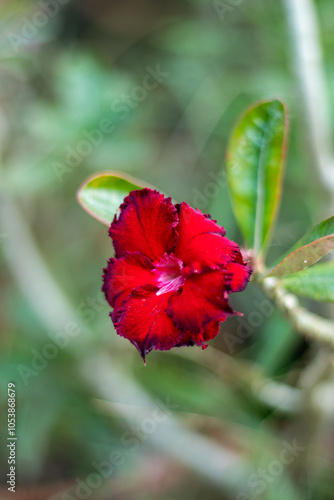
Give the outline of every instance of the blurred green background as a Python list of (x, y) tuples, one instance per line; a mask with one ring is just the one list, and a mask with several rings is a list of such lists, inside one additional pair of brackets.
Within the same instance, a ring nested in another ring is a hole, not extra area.
[[(231, 210), (224, 172), (225, 147), (233, 125), (247, 106), (259, 100), (278, 97), (287, 103), (290, 117), (290, 133), (284, 194), (277, 230), (269, 252), (269, 262), (287, 250), (314, 223), (319, 222), (327, 209), (307, 151), (300, 94), (291, 65), (291, 50), (283, 6), (279, 0), (221, 1), (219, 11), (210, 0), (165, 1), (159, 0), (1, 1), (0, 85), (1, 203), (0, 251), (2, 283), (0, 309), (1, 342), (0, 361), (1, 407), (0, 498), (12, 498), (6, 487), (7, 461), (6, 386), (11, 381), (17, 385), (17, 499), (193, 499), (334, 499), (333, 467), (334, 457), (333, 385), (322, 367), (330, 367), (329, 354), (300, 338), (253, 284), (232, 300), (236, 309), (245, 312), (244, 319), (228, 319), (208, 349), (184, 348), (149, 354), (146, 368), (132, 344), (116, 335), (108, 314), (110, 310), (100, 291), (102, 270), (113, 251), (106, 227), (89, 217), (76, 202), (76, 190), (88, 176), (110, 169), (134, 175), (176, 199), (211, 213), (226, 228), (228, 237), (242, 244)], [(334, 116), (334, 21), (332, 0), (316, 0), (330, 96), (331, 116)], [(298, 445), (290, 455), (290, 463), (281, 462), (282, 450)], [(321, 304), (306, 302), (313, 311), (325, 312)], [(101, 133), (101, 123), (113, 129)]]

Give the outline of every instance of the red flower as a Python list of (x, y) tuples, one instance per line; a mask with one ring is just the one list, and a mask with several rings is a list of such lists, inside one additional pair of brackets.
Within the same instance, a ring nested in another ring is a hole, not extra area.
[(185, 345), (199, 345), (206, 348), (206, 342), (217, 335), (220, 323), (229, 315), (236, 314), (228, 305), (228, 294), (244, 290), (249, 280), (253, 269), (244, 263), (238, 245), (226, 238), (224, 229), (208, 216), (184, 203), (174, 206), (170, 199), (151, 189), (134, 190), (126, 197), (110, 227), (109, 234), (113, 241), (116, 257), (110, 259), (104, 273), (103, 290), (109, 303), (114, 309), (111, 316), (118, 334), (130, 340), (136, 347), (143, 358), (153, 349), (165, 350)]

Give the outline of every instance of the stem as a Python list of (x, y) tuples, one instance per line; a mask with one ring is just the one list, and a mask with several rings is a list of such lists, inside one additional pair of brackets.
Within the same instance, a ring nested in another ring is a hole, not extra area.
[(262, 281), (257, 282), (265, 292), (273, 301), (279, 310), (281, 310), (291, 323), (293, 327), (298, 333), (302, 334), (310, 339), (327, 345), (332, 349), (334, 349), (334, 322), (330, 320), (321, 317), (301, 307), (295, 295), (287, 292), (280, 286), (277, 278), (266, 278)]
[[(149, 441), (153, 446), (212, 482), (222, 490), (234, 491), (245, 473), (249, 473), (245, 462), (238, 452), (230, 449), (186, 428), (176, 415), (183, 410), (170, 399), (167, 392), (164, 403), (166, 409), (158, 411), (164, 414), (159, 423), (159, 429), (149, 435)], [(108, 355), (101, 353), (91, 358), (80, 367), (80, 373), (87, 383), (94, 389), (96, 396), (103, 400), (105, 409), (112, 415), (116, 412), (128, 425), (132, 429), (140, 426), (145, 419), (151, 419), (161, 401), (157, 399), (153, 400), (137, 383), (128, 378), (125, 373), (117, 369)], [(137, 407), (135, 412), (133, 404)], [(171, 408), (167, 408), (169, 403)]]
[[(331, 139), (330, 102), (325, 72), (316, 10), (312, 0), (283, 0), (290, 33), (293, 61), (293, 67), (295, 71), (298, 87), (298, 94), (300, 98), (305, 120), (306, 143), (309, 147), (313, 165), (324, 195), (323, 212), (323, 218), (334, 214), (334, 159)], [(303, 313), (301, 322), (311, 320), (311, 324), (317, 324), (319, 329), (324, 328), (324, 337), (333, 337), (333, 325), (319, 323), (312, 316), (308, 318)], [(333, 310), (328, 308), (328, 315), (334, 320)]]
[(187, 358), (213, 372), (222, 379), (225, 383), (233, 385), (239, 393), (245, 388), (252, 393), (254, 398), (274, 410), (284, 414), (293, 414), (301, 410), (302, 406), (302, 392), (298, 389), (281, 382), (274, 381), (264, 375), (260, 368), (251, 363), (241, 359), (236, 359), (218, 350), (213, 347), (209, 346), (203, 353), (195, 350), (177, 350), (173, 353), (183, 358)]
[(333, 155), (331, 141), (331, 128), (329, 112), (330, 108), (325, 74), (316, 12), (312, 0), (284, 0), (284, 4), (290, 32), (293, 58), (293, 67), (296, 73), (302, 107), (305, 117), (307, 141), (311, 151), (316, 173), (326, 196), (330, 203), (325, 205), (325, 209), (331, 216), (334, 211), (334, 184)]

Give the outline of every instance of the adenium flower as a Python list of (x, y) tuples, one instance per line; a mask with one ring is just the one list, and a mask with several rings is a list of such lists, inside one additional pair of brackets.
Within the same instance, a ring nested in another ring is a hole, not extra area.
[(153, 349), (168, 350), (174, 347), (197, 345), (207, 348), (207, 342), (217, 335), (220, 324), (230, 315), (236, 314), (228, 304), (229, 293), (242, 291), (248, 283), (252, 270), (250, 266), (245, 264), (238, 245), (225, 237), (225, 230), (207, 215), (193, 209), (186, 203), (175, 205), (156, 190), (146, 189), (132, 191), (125, 199), (109, 228), (109, 234), (113, 241), (116, 258), (111, 258), (104, 272), (102, 289), (113, 310), (110, 314), (117, 333), (131, 341), (145, 360), (145, 355)]

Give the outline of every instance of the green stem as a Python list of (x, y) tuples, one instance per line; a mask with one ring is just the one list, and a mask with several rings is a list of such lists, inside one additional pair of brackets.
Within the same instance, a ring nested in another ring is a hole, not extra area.
[(267, 278), (257, 281), (255, 276), (255, 280), (271, 300), (275, 303), (277, 307), (289, 320), (295, 331), (317, 342), (322, 343), (334, 350), (334, 322), (330, 320), (321, 317), (316, 314), (310, 312), (301, 306), (296, 296), (288, 292), (281, 287), (277, 278)]

